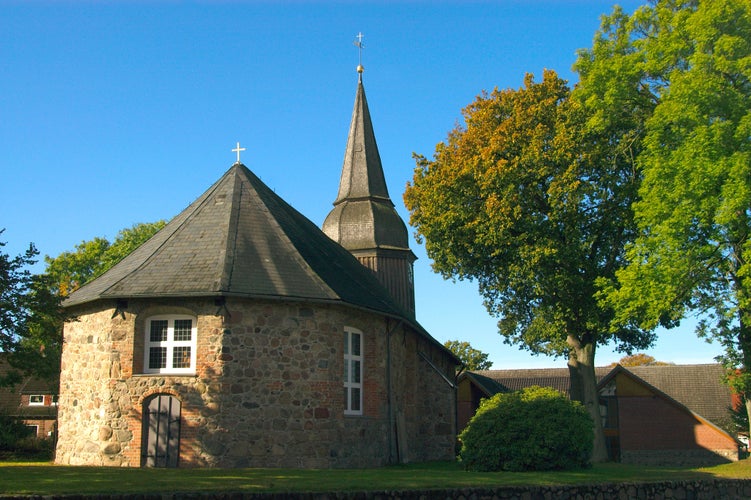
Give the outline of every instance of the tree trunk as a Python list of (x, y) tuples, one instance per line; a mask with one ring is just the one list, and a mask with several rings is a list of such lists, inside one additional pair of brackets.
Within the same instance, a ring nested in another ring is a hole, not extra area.
[(749, 424), (749, 438), (751, 441), (751, 389), (749, 382), (748, 374), (751, 369), (751, 329), (747, 320), (749, 313), (742, 307), (739, 313), (739, 347), (743, 361), (742, 372), (743, 381), (740, 392), (743, 396), (745, 400), (745, 406)]
[(591, 343), (583, 343), (574, 337), (569, 336), (568, 343), (572, 348), (569, 355), (568, 365), (571, 381), (570, 398), (580, 402), (586, 407), (593, 421), (594, 426), (594, 441), (592, 453), (592, 463), (598, 463), (607, 461), (608, 457), (599, 403), (599, 395), (597, 389), (597, 383), (594, 366), (595, 350), (595, 345)]
[[(733, 390), (745, 398), (745, 407), (749, 425), (748, 432), (748, 437), (751, 441), (751, 379), (750, 375), (751, 371), (751, 291), (748, 286), (747, 276), (745, 272), (741, 272), (749, 256), (747, 251), (743, 252), (748, 243), (748, 226), (751, 221), (748, 216), (739, 212), (733, 232), (737, 235), (741, 235), (731, 247), (730, 267), (733, 291), (738, 308), (738, 331), (737, 348), (740, 352), (740, 359), (742, 363), (740, 374), (736, 373), (732, 375), (740, 376), (740, 384), (734, 384)], [(748, 210), (744, 213), (748, 214)]]

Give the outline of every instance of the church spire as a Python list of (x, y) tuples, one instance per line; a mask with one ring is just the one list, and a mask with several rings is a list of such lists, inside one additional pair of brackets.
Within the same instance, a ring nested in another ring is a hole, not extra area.
[(338, 194), (335, 205), (348, 199), (365, 198), (378, 198), (391, 204), (385, 181), (380, 157), (375, 137), (363, 84), (361, 79), (358, 83), (354, 106), (345, 153), (343, 167)]
[(379, 198), (392, 205), (388, 194), (379, 153), (372, 124), (362, 79), (364, 68), (362, 64), (362, 51), (364, 47), (362, 32), (358, 34), (354, 43), (358, 48), (359, 53), (357, 70), (358, 76), (358, 84), (345, 153), (343, 166), (338, 195), (334, 203), (336, 205), (348, 199), (367, 198)]
[(388, 192), (362, 81), (362, 65), (358, 65), (359, 75), (354, 107), (345, 152), (338, 194), (332, 210), (323, 223), (323, 231), (359, 259), (362, 264), (371, 269), (406, 311), (414, 315), (414, 291), (412, 275), (412, 264), (416, 258), (409, 247), (407, 228), (395, 209)]

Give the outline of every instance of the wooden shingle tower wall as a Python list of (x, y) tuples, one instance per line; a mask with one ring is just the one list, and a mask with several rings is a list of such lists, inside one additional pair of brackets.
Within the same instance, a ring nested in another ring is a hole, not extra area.
[(380, 282), (387, 288), (397, 302), (414, 317), (415, 307), (413, 276), (413, 263), (416, 259), (409, 246), (406, 226), (396, 211), (388, 193), (362, 79), (361, 67), (359, 67), (360, 75), (344, 158), (338, 194), (333, 209), (325, 219), (322, 229), (328, 236), (348, 250), (364, 265), (375, 273)]

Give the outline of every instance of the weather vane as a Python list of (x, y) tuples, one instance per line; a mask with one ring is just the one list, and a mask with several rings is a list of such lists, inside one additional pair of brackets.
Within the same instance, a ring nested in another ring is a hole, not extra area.
[(232, 152), (236, 152), (237, 154), (237, 159), (236, 163), (241, 163), (240, 159), (240, 155), (241, 151), (245, 151), (247, 149), (245, 148), (241, 148), (240, 145), (239, 141), (238, 141), (235, 149), (232, 150)]
[(363, 41), (362, 42), (364, 35), (360, 32), (359, 32), (353, 44), (359, 48), (357, 71), (361, 76), (365, 68), (362, 66), (362, 51), (365, 47)]

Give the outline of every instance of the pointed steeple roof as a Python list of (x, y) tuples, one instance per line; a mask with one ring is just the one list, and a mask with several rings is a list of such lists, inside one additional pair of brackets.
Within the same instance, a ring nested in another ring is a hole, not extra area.
[(314, 224), (279, 197), (244, 165), (236, 163), (209, 189), (149, 240), (104, 274), (71, 294), (64, 305), (71, 306), (102, 299), (113, 299), (206, 296), (236, 296), (262, 298), (284, 298), (348, 304), (406, 319), (414, 326), (426, 334), (393, 299), (372, 273), (361, 265), (350, 253), (324, 235)]
[(406, 226), (396, 211), (388, 193), (364, 88), (360, 74), (347, 142), (337, 198), (334, 202), (334, 208), (328, 215), (323, 224), (323, 232), (350, 251), (381, 249), (409, 250), (408, 235)]
[(336, 205), (347, 200), (360, 199), (378, 199), (386, 201), (391, 204), (383, 172), (381, 161), (362, 80), (359, 79), (345, 153), (338, 195), (334, 203)]

